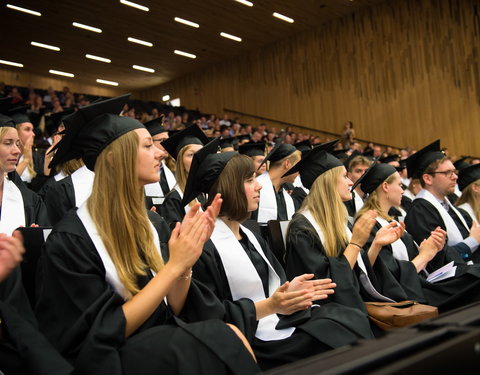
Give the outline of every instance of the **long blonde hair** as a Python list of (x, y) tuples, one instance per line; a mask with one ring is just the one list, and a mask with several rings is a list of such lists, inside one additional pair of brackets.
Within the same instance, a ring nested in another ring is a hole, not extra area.
[(139, 145), (139, 139), (135, 131), (130, 131), (114, 141), (104, 149), (97, 159), (95, 165), (95, 175), (92, 193), (87, 202), (87, 206), (101, 238), (114, 264), (120, 279), (128, 293), (132, 296), (140, 291), (136, 277), (146, 274), (145, 269), (150, 268), (156, 273), (163, 267), (163, 261), (154, 243), (150, 224), (145, 210), (143, 190), (138, 181), (136, 164)]
[(346, 226), (348, 218), (348, 213), (343, 203), (337, 188), (337, 183), (344, 170), (341, 166), (330, 169), (321, 175), (315, 180), (309, 193), (305, 199), (300, 210), (308, 209), (318, 224), (324, 235), (324, 241), (323, 245), (328, 256), (338, 256), (348, 242), (346, 230)]
[(475, 216), (474, 220), (480, 220), (480, 202), (479, 200), (475, 198), (475, 193), (473, 190), (473, 185), (475, 185), (480, 186), (480, 179), (473, 182), (463, 189), (462, 194), (455, 204), (457, 206), (459, 206), (465, 203), (469, 203), (472, 208)]
[(55, 169), (59, 172), (63, 172), (66, 176), (70, 175), (83, 166), (84, 164), (81, 158), (77, 159), (73, 159), (60, 164)]
[[(185, 165), (183, 161), (183, 157), (186, 152), (193, 146), (193, 144), (189, 144), (183, 147), (182, 147), (178, 154), (176, 161), (176, 165), (175, 174), (176, 182), (182, 191), (185, 191), (185, 188), (188, 176), (188, 172), (186, 170)], [(197, 202), (194, 200), (187, 205), (192, 206)]]
[[(369, 194), (369, 195), (363, 206), (357, 214), (356, 217), (359, 218), (365, 213), (370, 210), (375, 210), (380, 217), (390, 222), (392, 219), (388, 214), (381, 209), (378, 193), (378, 189), (381, 189), (381, 184), (376, 190)], [(394, 182), (397, 177), (396, 173), (391, 174), (384, 182), (390, 184)]]

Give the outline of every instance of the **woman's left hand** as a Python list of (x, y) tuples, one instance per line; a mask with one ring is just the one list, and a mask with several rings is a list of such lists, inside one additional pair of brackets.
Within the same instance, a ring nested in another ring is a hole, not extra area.
[(334, 289), (337, 285), (330, 279), (318, 279), (312, 280), (315, 274), (305, 274), (296, 277), (289, 283), (288, 292), (303, 290), (306, 290), (312, 294), (313, 296), (311, 300), (313, 301), (322, 299), (326, 299), (329, 295), (334, 293)]

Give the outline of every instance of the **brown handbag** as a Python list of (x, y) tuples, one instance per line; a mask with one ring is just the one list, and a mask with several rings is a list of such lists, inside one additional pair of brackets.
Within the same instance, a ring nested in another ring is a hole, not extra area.
[(418, 303), (417, 301), (407, 300), (395, 303), (385, 302), (364, 302), (370, 319), (379, 327), (385, 330), (404, 327), (410, 325), (438, 316), (438, 311), (437, 307)]

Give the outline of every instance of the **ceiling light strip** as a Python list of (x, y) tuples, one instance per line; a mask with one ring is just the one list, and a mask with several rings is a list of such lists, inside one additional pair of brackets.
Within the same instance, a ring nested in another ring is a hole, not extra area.
[(24, 67), (24, 65), (20, 63), (10, 61), (6, 60), (1, 60), (0, 58), (0, 64), (2, 64), (18, 67)]
[(34, 46), (43, 48), (55, 51), (60, 51), (60, 48), (55, 46), (50, 45), (38, 42), (32, 41), (31, 44), (32, 45)]
[(225, 38), (226, 38), (239, 42), (243, 41), (242, 40), (241, 38), (224, 32), (221, 32), (220, 35)]
[(89, 54), (86, 54), (85, 56), (86, 58), (102, 62), (107, 63), (111, 63), (111, 61), (110, 59), (98, 56)]
[(190, 26), (195, 28), (199, 28), (200, 25), (197, 23), (189, 21), (185, 19), (179, 17), (175, 17), (174, 20), (177, 22)]
[(132, 2), (125, 0), (120, 0), (120, 4), (121, 3), (128, 6), (141, 10), (147, 12), (149, 11), (149, 8), (145, 6)]
[(102, 30), (99, 28), (94, 27), (87, 25), (75, 22), (73, 22), (72, 25), (78, 28), (81, 28), (90, 31), (98, 33), (102, 33)]
[(196, 58), (196, 55), (179, 50), (174, 50), (174, 52), (175, 54), (183, 56), (194, 59)]
[(7, 4), (6, 7), (11, 9), (19, 11), (33, 15), (37, 16), (41, 16), (41, 13), (36, 11), (21, 7), (10, 4)]
[(154, 69), (150, 68), (137, 65), (132, 65), (132, 68), (137, 70), (146, 71), (144, 72), (154, 73), (155, 71)]
[(141, 40), (136, 38), (130, 37), (128, 37), (128, 41), (139, 44), (150, 47), (154, 46), (153, 45), (153, 43)]
[(249, 1), (245, 0), (234, 0), (237, 2), (247, 6), (252, 7), (253, 5), (253, 3)]
[(74, 74), (65, 72), (52, 69), (50, 69), (49, 72), (50, 73), (52, 74), (64, 76), (72, 78), (74, 77)]
[(288, 22), (288, 23), (292, 23), (295, 21), (291, 18), (276, 12), (274, 12), (273, 15), (275, 17), (282, 20)]
[(96, 82), (104, 84), (113, 86), (117, 86), (119, 85), (118, 82), (111, 81), (100, 79), (96, 79)]

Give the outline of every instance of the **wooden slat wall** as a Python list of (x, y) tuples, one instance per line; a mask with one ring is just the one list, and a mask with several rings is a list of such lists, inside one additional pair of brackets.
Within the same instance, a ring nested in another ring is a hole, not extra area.
[(360, 138), (401, 147), (407, 145), (417, 148), (440, 136), (443, 144), (456, 154), (480, 154), (480, 56), (480, 0), (393, 0), (322, 25), (315, 29), (219, 64), (152, 89), (137, 93), (138, 97), (148, 100), (159, 100), (163, 94), (169, 93), (172, 98), (180, 97), (183, 106), (221, 115), (224, 108), (338, 133), (346, 120), (352, 120)]
[(30, 73), (23, 70), (14, 68), (11, 70), (0, 68), (0, 82), (3, 82), (8, 85), (23, 87), (33, 86), (33, 88), (46, 89), (50, 86), (52, 86), (54, 90), (60, 91), (67, 85), (73, 93), (82, 93), (101, 96), (115, 96), (125, 93), (125, 90), (121, 90), (107, 87), (103, 87), (79, 83), (67, 78), (64, 79)]

